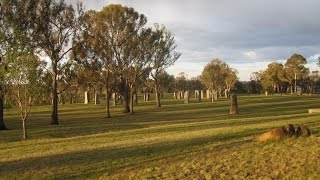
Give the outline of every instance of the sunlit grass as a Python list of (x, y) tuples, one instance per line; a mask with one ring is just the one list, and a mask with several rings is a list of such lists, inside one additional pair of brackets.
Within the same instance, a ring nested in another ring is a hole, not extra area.
[[(224, 99), (214, 102), (204, 101), (198, 104), (194, 98), (190, 104), (183, 104), (183, 100), (174, 100), (170, 97), (166, 97), (161, 108), (156, 108), (154, 102), (141, 103), (135, 109), (136, 113), (132, 115), (123, 114), (121, 106), (112, 107), (112, 118), (106, 120), (104, 104), (96, 105), (90, 104), (64, 105), (60, 107), (60, 126), (50, 126), (50, 106), (35, 107), (29, 123), (29, 140), (21, 142), (21, 129), (18, 113), (14, 110), (7, 110), (5, 115), (7, 126), (12, 130), (0, 132), (0, 177), (7, 179), (45, 179), (49, 178), (60, 179), (73, 178), (80, 179), (95, 178), (116, 179), (166, 178), (170, 179), (185, 178), (215, 179), (228, 177), (241, 178), (248, 178), (269, 177), (274, 178), (289, 177), (318, 177), (320, 161), (318, 162), (320, 151), (318, 138), (320, 123), (320, 114), (307, 114), (307, 109), (320, 107), (319, 97), (315, 96), (239, 96), (240, 115), (229, 115), (229, 101)], [(310, 138), (275, 142), (258, 143), (251, 140), (256, 136), (274, 127), (278, 127), (289, 123), (296, 124), (303, 123), (311, 129), (314, 135)], [(311, 167), (306, 168), (305, 164)]]

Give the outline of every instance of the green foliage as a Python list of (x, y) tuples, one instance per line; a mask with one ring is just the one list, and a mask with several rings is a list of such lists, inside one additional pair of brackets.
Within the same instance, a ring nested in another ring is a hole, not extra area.
[(301, 55), (297, 54), (293, 54), (287, 61), (285, 64), (286, 78), (287, 82), (291, 84), (295, 83), (294, 82), (294, 80), (299, 80), (301, 79), (309, 73), (309, 69), (304, 66), (307, 64), (306, 58), (305, 58)]
[(204, 69), (200, 78), (202, 82), (209, 90), (213, 91), (220, 92), (225, 89), (229, 92), (234, 85), (237, 81), (238, 79), (237, 74), (238, 72), (234, 69), (230, 68), (225, 62), (223, 62), (219, 59), (214, 59), (204, 67)]

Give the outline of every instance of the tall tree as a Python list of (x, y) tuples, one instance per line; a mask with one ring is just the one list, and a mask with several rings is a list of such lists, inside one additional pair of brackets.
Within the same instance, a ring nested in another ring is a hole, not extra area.
[[(51, 91), (52, 101), (51, 125), (55, 125), (59, 124), (58, 117), (58, 77), (62, 70), (67, 67), (68, 62), (64, 61), (68, 55), (76, 45), (76, 37), (80, 29), (80, 13), (77, 17), (75, 10), (72, 5), (67, 4), (64, 0), (30, 0), (26, 1), (22, 0), (3, 0), (3, 1), (9, 12), (7, 16), (14, 24), (12, 27), (21, 29), (25, 38), (26, 37), (29, 45), (36, 49), (36, 52), (42, 56), (48, 57), (50, 61), (49, 67), (52, 80), (52, 87)], [(78, 12), (82, 12), (82, 8), (81, 4), (78, 4)]]
[(11, 95), (14, 100), (19, 108), (20, 112), (20, 116), (22, 121), (23, 139), (27, 139), (27, 121), (31, 111), (32, 107), (36, 102), (39, 98), (43, 91), (44, 87), (41, 81), (41, 78), (43, 71), (40, 67), (40, 60), (36, 55), (32, 54), (18, 54), (18, 56), (15, 54), (11, 54), (4, 57), (8, 62), (8, 69), (7, 80), (10, 85), (10, 89)]
[[(205, 66), (203, 71), (202, 72), (201, 79), (202, 83), (206, 85), (209, 90), (212, 91), (212, 95), (218, 96), (216, 95), (218, 94), (216, 93), (221, 92), (222, 88), (225, 87), (226, 81), (229, 71), (225, 71), (229, 68), (227, 64), (219, 59), (213, 59), (212, 61)], [(212, 100), (214, 99), (213, 97)]]
[(5, 91), (4, 87), (5, 85), (4, 81), (4, 77), (6, 73), (6, 68), (3, 62), (2, 57), (0, 57), (0, 130), (6, 130), (7, 128), (4, 122), (4, 89)]
[(272, 62), (274, 63), (270, 63), (267, 68), (261, 75), (262, 82), (266, 90), (267, 89), (269, 88), (273, 93), (279, 92), (278, 93), (282, 90), (282, 84), (286, 77), (285, 78), (285, 73), (283, 65), (280, 63)]
[(11, 53), (21, 53), (26, 51), (30, 51), (30, 44), (26, 35), (30, 26), (29, 20), (32, 18), (28, 16), (30, 8), (31, 9), (29, 1), (11, 0), (2, 0), (0, 3), (0, 65), (1, 63), (0, 72), (0, 130), (7, 129), (4, 123), (3, 115), (3, 111), (4, 105), (3, 103), (6, 86), (5, 82), (7, 73), (7, 62), (4, 61), (4, 57)]
[(171, 32), (166, 29), (163, 25), (161, 26), (155, 23), (155, 27), (153, 31), (149, 32), (151, 35), (147, 34), (147, 36), (151, 38), (148, 39), (150, 44), (145, 46), (146, 47), (145, 51), (149, 51), (150, 65), (152, 69), (151, 74), (150, 74), (154, 81), (154, 91), (155, 89), (157, 107), (161, 107), (160, 97), (161, 85), (160, 87), (161, 81), (161, 76), (164, 70), (170, 66), (172, 66), (175, 62), (181, 55), (181, 54), (176, 52), (175, 50), (177, 46), (174, 37)]
[(187, 90), (188, 89), (187, 84), (187, 76), (188, 76), (185, 72), (181, 72), (176, 76), (175, 80), (175, 84), (174, 86), (177, 91), (181, 91), (183, 92)]
[(235, 84), (238, 81), (237, 72), (238, 74), (237, 70), (229, 67), (226, 67), (225, 70), (225, 97), (228, 97), (229, 98), (231, 93), (231, 89)]
[(35, 46), (49, 58), (51, 63), (50, 66), (50, 72), (52, 80), (52, 105), (51, 124), (55, 125), (59, 124), (58, 117), (58, 77), (65, 67), (66, 68), (70, 61), (64, 61), (69, 53), (73, 50), (76, 45), (76, 37), (80, 29), (80, 23), (73, 6), (65, 3), (64, 0), (55, 1), (49, 0), (39, 0), (37, 3), (36, 13), (35, 18), (36, 22), (34, 26), (34, 32), (32, 35), (32, 39), (35, 43)]
[[(141, 53), (141, 47), (140, 34), (143, 27), (146, 24), (147, 20), (145, 16), (137, 12), (132, 8), (125, 7), (120, 5), (116, 5), (112, 4), (104, 7), (102, 11), (98, 13), (97, 18), (101, 19), (101, 32), (103, 36), (102, 43), (106, 43), (105, 45), (110, 48), (110, 54), (104, 58), (110, 58), (108, 66), (115, 77), (119, 78), (119, 83), (116, 89), (123, 99), (124, 108), (124, 112), (130, 112), (130, 95), (132, 92), (135, 84), (137, 80), (143, 72), (146, 64), (146, 60)], [(139, 70), (141, 73), (137, 73), (136, 70)]]
[[(287, 82), (290, 84), (291, 90), (291, 94), (295, 93), (296, 95), (297, 91), (297, 84), (300, 79), (302, 79), (303, 76), (307, 75), (309, 71), (308, 68), (304, 67), (307, 62), (306, 58), (305, 58), (301, 55), (297, 54), (293, 54), (287, 61), (285, 64), (286, 78)], [(294, 91), (293, 89), (294, 86)]]

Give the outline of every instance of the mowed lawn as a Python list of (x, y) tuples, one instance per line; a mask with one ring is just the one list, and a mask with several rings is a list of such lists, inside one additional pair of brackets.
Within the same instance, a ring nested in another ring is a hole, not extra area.
[[(29, 139), (25, 141), (21, 140), (21, 121), (16, 110), (6, 110), (5, 115), (6, 124), (12, 130), (6, 131), (0, 131), (0, 179), (151, 179), (242, 179), (273, 178), (320, 179), (320, 141), (318, 137), (320, 133), (320, 114), (307, 114), (309, 108), (320, 108), (320, 96), (238, 96), (238, 102), (240, 109), (240, 115), (229, 115), (229, 100), (223, 99), (213, 102), (204, 101), (198, 104), (194, 98), (189, 104), (183, 104), (183, 100), (173, 100), (172, 95), (168, 95), (163, 102), (163, 108), (156, 108), (154, 101), (145, 103), (140, 100), (140, 105), (135, 107), (135, 115), (123, 114), (121, 106), (111, 107), (112, 119), (105, 119), (105, 107), (103, 103), (99, 105), (87, 105), (81, 104), (60, 106), (60, 126), (50, 126), (50, 106), (35, 107), (30, 119), (28, 127)], [(313, 136), (306, 138), (288, 139), (280, 141), (254, 142), (254, 137), (273, 128), (289, 124), (304, 124), (312, 130)]]

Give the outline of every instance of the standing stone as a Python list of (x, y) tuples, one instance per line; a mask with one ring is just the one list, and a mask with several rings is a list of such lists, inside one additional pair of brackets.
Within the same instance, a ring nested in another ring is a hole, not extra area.
[(116, 106), (117, 100), (116, 93), (112, 93), (112, 105), (115, 106)]
[(177, 95), (175, 91), (174, 93), (173, 96), (174, 94), (174, 99), (177, 99)]
[(99, 92), (95, 92), (95, 105), (100, 104), (100, 96)]
[(199, 95), (199, 90), (195, 90), (195, 98), (197, 98), (201, 95)]
[(198, 91), (199, 93), (198, 98), (198, 102), (201, 102), (202, 95), (202, 91)]
[(268, 96), (268, 91), (265, 91), (265, 96)]
[(146, 103), (147, 100), (147, 94), (144, 92), (143, 98)]
[(89, 102), (89, 96), (88, 91), (85, 91), (84, 94), (85, 97), (84, 104), (88, 104)]
[(239, 114), (239, 112), (237, 100), (237, 96), (234, 94), (231, 95), (230, 103), (231, 101), (230, 106), (230, 114)]
[(144, 100), (145, 102), (150, 101), (150, 93), (146, 92), (144, 94)]
[(207, 99), (210, 99), (210, 90), (207, 90), (206, 93)]
[(217, 91), (213, 91), (213, 98), (214, 100), (218, 100), (218, 92)]
[(205, 98), (204, 97), (204, 92), (205, 91), (201, 90), (201, 99)]
[(184, 103), (187, 104), (189, 103), (189, 93), (187, 90), (184, 94)]
[(182, 91), (180, 91), (180, 99), (184, 99), (184, 92)]

